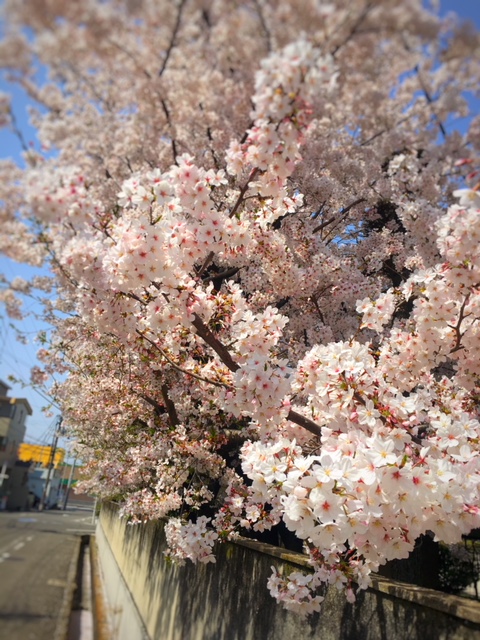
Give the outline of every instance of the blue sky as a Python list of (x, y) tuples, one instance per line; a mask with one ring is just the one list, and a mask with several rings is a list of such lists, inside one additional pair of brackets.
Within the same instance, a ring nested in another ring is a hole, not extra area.
[[(15, 332), (9, 327), (10, 321), (4, 313), (4, 309), (0, 305), (0, 378), (12, 386), (10, 394), (19, 397), (26, 397), (35, 411), (27, 423), (27, 440), (37, 440), (50, 435), (53, 418), (44, 416), (41, 409), (48, 401), (32, 388), (24, 388), (20, 385), (9, 383), (7, 379), (10, 374), (28, 383), (30, 369), (36, 362), (35, 355), (38, 347), (33, 341), (38, 330), (43, 327), (31, 316), (21, 323), (21, 328), (26, 334), (29, 341), (27, 345), (20, 344), (15, 338)], [(35, 131), (29, 126), (25, 95), (16, 87), (8, 86), (0, 74), (0, 91), (4, 91), (12, 94), (12, 102), (18, 126), (21, 130), (26, 143), (38, 148)], [(441, 15), (453, 11), (463, 18), (471, 19), (480, 30), (480, 0), (440, 0)], [(20, 142), (12, 132), (0, 129), (0, 158), (10, 157), (22, 165)], [(28, 277), (33, 271), (29, 268), (0, 256), (0, 272), (10, 279), (16, 276)], [(27, 301), (25, 305), (26, 310), (35, 310), (35, 306)]]
[(440, 10), (442, 15), (450, 11), (455, 13), (464, 18), (472, 20), (476, 24), (479, 29), (480, 27), (480, 0), (440, 0)]

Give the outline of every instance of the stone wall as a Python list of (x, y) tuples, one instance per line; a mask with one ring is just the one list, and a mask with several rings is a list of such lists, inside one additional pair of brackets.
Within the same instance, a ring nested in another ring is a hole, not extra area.
[(118, 517), (116, 508), (112, 505), (103, 505), (96, 536), (113, 640), (384, 640), (480, 640), (480, 603), (379, 577), (375, 578), (373, 588), (359, 593), (355, 604), (347, 603), (343, 594), (331, 587), (319, 614), (306, 619), (284, 610), (271, 597), (265, 585), (272, 568), (307, 566), (304, 556), (250, 540), (218, 545), (216, 564), (175, 566), (167, 562), (163, 554), (165, 543), (162, 525), (156, 522), (131, 526)]

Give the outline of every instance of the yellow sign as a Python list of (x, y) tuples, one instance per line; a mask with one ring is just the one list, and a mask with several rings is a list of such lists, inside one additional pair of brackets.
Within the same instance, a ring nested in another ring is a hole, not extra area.
[[(52, 447), (44, 445), (37, 445), (25, 443), (20, 443), (18, 456), (21, 461), (37, 463), (36, 464), (43, 467), (47, 467), (51, 461)], [(54, 467), (57, 468), (63, 463), (65, 456), (65, 452), (62, 448), (57, 448), (54, 457)]]

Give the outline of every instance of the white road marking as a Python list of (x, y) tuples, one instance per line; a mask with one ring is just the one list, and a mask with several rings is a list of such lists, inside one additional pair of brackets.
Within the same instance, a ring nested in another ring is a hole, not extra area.
[(4, 556), (6, 551), (12, 549), (12, 548), (16, 550), (17, 549), (17, 545), (21, 545), (19, 548), (23, 547), (25, 543), (26, 537), (24, 538), (20, 537), (19, 539), (16, 539), (10, 542), (2, 548), (0, 549), (0, 553), (3, 557)]
[(10, 542), (1, 549), (0, 550), (0, 558), (6, 558), (10, 557), (9, 550), (17, 551), (24, 547), (26, 543), (33, 540), (33, 536), (29, 535), (30, 536), (21, 537)]
[(68, 583), (66, 581), (58, 579), (50, 579), (47, 581), (47, 585), (51, 586), (55, 586), (64, 588), (66, 587)]

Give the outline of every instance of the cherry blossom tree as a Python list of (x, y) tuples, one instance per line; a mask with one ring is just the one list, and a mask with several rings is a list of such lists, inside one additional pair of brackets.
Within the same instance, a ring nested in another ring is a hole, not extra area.
[[(270, 577), (270, 592), (289, 609), (308, 613), (320, 609), (322, 584), (337, 585), (352, 601), (356, 589), (368, 587), (370, 573), (389, 560), (407, 557), (422, 533), (451, 544), (479, 525), (480, 433), (478, 402), (480, 387), (480, 197), (476, 187), (480, 132), (480, 117), (470, 113), (468, 95), (478, 93), (480, 36), (453, 17), (442, 20), (418, 0), (243, 0), (124, 0), (65, 2), (58, 0), (6, 0), (7, 32), (0, 46), (0, 64), (31, 98), (31, 115), (42, 149), (24, 147), (25, 168), (2, 161), (0, 249), (15, 260), (51, 265), (56, 293), (44, 311), (55, 329), (51, 343), (43, 345), (38, 357), (46, 364), (35, 376), (68, 371), (67, 381), (52, 390), (72, 433), (83, 444), (91, 478), (86, 486), (102, 497), (117, 500), (132, 523), (163, 517), (172, 558), (210, 563), (215, 542), (282, 524), (299, 539), (309, 556), (313, 572)], [(7, 95), (0, 97), (0, 122), (20, 134)], [(19, 313), (14, 282), (1, 295), (13, 313)], [(470, 118), (464, 134), (451, 125), (457, 117)]]

